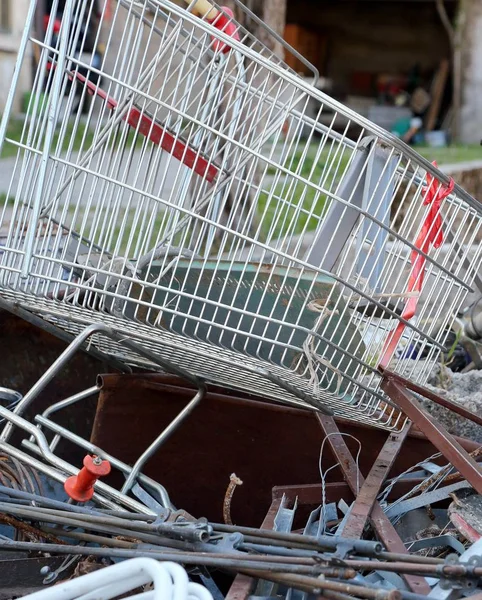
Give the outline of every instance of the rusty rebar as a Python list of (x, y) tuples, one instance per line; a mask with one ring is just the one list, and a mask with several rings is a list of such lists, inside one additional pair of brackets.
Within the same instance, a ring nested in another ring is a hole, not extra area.
[[(321, 593), (325, 590), (349, 595), (368, 600), (402, 600), (402, 594), (397, 590), (385, 590), (359, 586), (347, 583), (338, 582), (299, 575), (292, 575), (284, 573), (268, 573), (264, 578), (277, 583), (282, 583), (288, 586), (301, 589), (315, 593)], [(251, 577), (259, 577), (258, 573), (242, 569), (242, 573)]]
[(223, 506), (223, 515), (224, 523), (228, 525), (233, 525), (231, 518), (231, 504), (234, 492), (237, 486), (239, 486), (243, 484), (242, 480), (237, 477), (235, 473), (231, 473), (230, 480), (224, 497)]
[(43, 539), (48, 540), (56, 544), (64, 545), (66, 543), (52, 534), (43, 531), (33, 526), (4, 513), (0, 513), (0, 522), (9, 525), (25, 535), (27, 537), (36, 541)]

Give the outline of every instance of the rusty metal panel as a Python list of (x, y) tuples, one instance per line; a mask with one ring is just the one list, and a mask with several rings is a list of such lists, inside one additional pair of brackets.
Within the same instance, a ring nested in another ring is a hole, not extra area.
[[(314, 412), (259, 401), (248, 395), (235, 394), (218, 387), (210, 386), (206, 397), (193, 414), (146, 465), (145, 473), (166, 486), (175, 504), (181, 505), (192, 514), (205, 516), (215, 521), (222, 520), (222, 503), (231, 473), (235, 472), (244, 482), (235, 492), (232, 505), (233, 521), (245, 525), (259, 526), (271, 501), (273, 487), (302, 482), (319, 481), (317, 461), (312, 459), (319, 454), (321, 440), (319, 427)], [(129, 375), (107, 374), (100, 378), (101, 389), (92, 438), (92, 442), (130, 465), (158, 434), (183, 408), (196, 391), (190, 385), (176, 377), (156, 374), (133, 374)], [(386, 439), (385, 431), (337, 419), (339, 429), (356, 437), (363, 446), (359, 466), (362, 474), (368, 474), (376, 454), (381, 450)], [(435, 452), (434, 446), (418, 433), (410, 431), (410, 441), (395, 463), (391, 474), (396, 476), (423, 458)], [(327, 469), (338, 461), (328, 451), (325, 456)], [(328, 476), (327, 483), (335, 483), (340, 477), (335, 469)], [(355, 447), (353, 440), (346, 440), (350, 449)]]
[[(10, 388), (25, 394), (37, 381), (67, 346), (65, 342), (13, 314), (0, 309), (0, 327), (2, 342), (4, 349), (0, 363), (0, 386)], [(62, 400), (94, 385), (99, 371), (108, 370), (107, 365), (84, 353), (78, 353), (40, 394), (26, 412), (26, 417), (31, 418), (56, 402)], [(59, 415), (58, 423), (88, 438), (92, 428), (98, 398), (93, 397)], [(62, 450), (67, 461), (77, 463), (84, 456), (74, 448), (66, 445)], [(13, 438), (14, 443), (18, 443), (25, 436), (20, 432), (15, 432)]]

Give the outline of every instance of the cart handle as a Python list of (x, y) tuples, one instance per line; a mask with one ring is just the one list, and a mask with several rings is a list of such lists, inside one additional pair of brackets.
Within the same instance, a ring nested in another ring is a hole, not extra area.
[[(193, 11), (197, 14), (202, 17), (206, 17), (210, 21), (215, 19), (221, 12), (212, 4), (207, 0), (197, 0), (193, 7)], [(191, 0), (185, 0), (186, 4), (191, 4)]]
[[(171, 132), (137, 106), (133, 105), (123, 117), (130, 126), (153, 143), (159, 146), (197, 174), (205, 178), (208, 182), (212, 183), (219, 173), (219, 168), (207, 157), (202, 154), (199, 149), (189, 146), (181, 137)], [(95, 84), (78, 72), (69, 72), (68, 76), (71, 81), (80, 81), (87, 89), (88, 94), (100, 97), (106, 104), (109, 110), (115, 110), (118, 106), (118, 102)]]
[[(241, 41), (238, 31), (238, 27), (234, 19), (234, 13), (229, 7), (221, 7), (221, 11), (207, 0), (197, 0), (193, 7), (194, 12), (205, 19), (209, 23), (216, 28), (237, 41)], [(231, 49), (229, 45), (213, 37), (213, 45), (215, 52), (228, 53)], [(190, 0), (185, 0), (186, 4), (191, 4)]]

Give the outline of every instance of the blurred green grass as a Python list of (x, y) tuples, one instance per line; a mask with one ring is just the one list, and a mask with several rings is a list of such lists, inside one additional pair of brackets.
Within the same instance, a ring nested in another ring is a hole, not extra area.
[(479, 145), (459, 145), (455, 144), (444, 148), (434, 148), (426, 146), (416, 146), (414, 149), (425, 158), (431, 162), (436, 161), (440, 167), (441, 166), (455, 163), (482, 160), (482, 147)]
[[(72, 143), (71, 151), (88, 150), (94, 142), (94, 129), (87, 127), (81, 120), (78, 124), (69, 122), (63, 132), (58, 126), (54, 135), (53, 147), (57, 148), (60, 138), (62, 132), (61, 146), (58, 153), (66, 152)], [(25, 124), (25, 120), (21, 119), (11, 119), (8, 125), (6, 137), (14, 142), (26, 144), (27, 133), (23, 134)], [(135, 143), (136, 147), (141, 147), (145, 138), (131, 129), (126, 136), (125, 146), (129, 148)], [(19, 148), (15, 144), (9, 143), (6, 139), (1, 153), (0, 158), (8, 158), (16, 155)], [(113, 144), (115, 137), (115, 131), (109, 136), (109, 145)], [(34, 145), (38, 148), (38, 142)]]
[[(319, 192), (311, 186), (306, 186), (292, 177), (268, 167), (266, 171), (267, 178), (257, 198), (256, 212), (262, 238), (273, 240), (288, 235), (296, 235), (317, 229), (321, 216), (328, 206), (329, 196)], [(317, 143), (313, 143), (307, 150), (292, 153), (281, 161), (281, 166), (291, 173), (295, 173), (326, 190), (334, 191), (345, 171), (352, 152), (349, 148), (331, 147), (319, 152)], [(433, 148), (426, 146), (419, 146), (414, 149), (429, 161), (436, 161), (440, 165), (478, 160), (482, 159), (482, 147), (474, 145), (459, 145), (455, 144), (444, 148)], [(60, 152), (65, 152), (70, 146), (73, 151), (86, 150), (92, 145), (95, 133), (80, 121), (78, 124), (68, 123), (63, 134)], [(11, 119), (7, 131), (7, 137), (17, 142), (21, 141), (25, 123), (23, 119)], [(126, 142), (127, 147), (141, 146), (145, 138), (130, 130)], [(0, 158), (6, 158), (16, 155), (18, 147), (6, 141)], [(129, 247), (138, 245), (140, 232), (135, 231)], [(12, 202), (3, 193), (0, 197), (0, 205)], [(61, 133), (58, 127), (54, 139), (54, 147), (58, 145)], [(108, 144), (115, 145), (118, 141), (113, 130)], [(156, 227), (161, 227), (162, 210), (156, 220)], [(123, 251), (128, 243), (126, 238), (121, 244)], [(115, 230), (114, 239), (122, 232)]]
[[(282, 183), (278, 183), (274, 180), (274, 188), (269, 192), (261, 192), (258, 202), (258, 216), (262, 221), (261, 233), (274, 239), (290, 233), (296, 235), (306, 231), (313, 231), (318, 225), (320, 216), (327, 207), (328, 197), (320, 194), (311, 187), (306, 188), (304, 184), (291, 178), (286, 184), (286, 177), (281, 176)], [(317, 145), (313, 144), (306, 153), (297, 152), (280, 163), (288, 171), (294, 172), (327, 190), (334, 191), (346, 168), (351, 155), (351, 151), (336, 155), (327, 149), (319, 154), (316, 165)], [(427, 146), (419, 146), (414, 149), (422, 156), (431, 162), (436, 161), (439, 166), (461, 162), (482, 160), (482, 148), (477, 145), (452, 145), (445, 148), (434, 148)], [(267, 170), (268, 176), (274, 177), (277, 171), (270, 166)]]
[[(326, 206), (327, 200), (326, 194), (321, 194), (315, 189), (291, 177), (282, 175), (279, 182), (275, 179), (270, 190), (261, 192), (258, 199), (257, 214), (261, 222), (261, 232), (264, 238), (277, 239), (288, 234), (297, 235), (305, 231), (311, 231), (316, 229), (321, 215)], [(333, 159), (328, 150), (322, 152), (317, 160), (317, 150), (315, 145), (304, 156), (302, 152), (295, 153), (282, 162), (282, 166), (290, 172), (294, 172), (302, 177), (320, 185), (325, 188), (330, 187), (325, 180), (327, 173), (330, 178), (331, 164), (326, 163)], [(335, 160), (339, 176), (344, 172), (349, 156)], [(268, 168), (267, 174), (272, 177), (277, 173), (274, 169)]]

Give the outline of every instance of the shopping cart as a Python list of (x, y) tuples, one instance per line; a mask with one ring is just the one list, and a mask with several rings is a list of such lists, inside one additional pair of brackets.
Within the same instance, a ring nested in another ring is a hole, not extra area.
[[(271, 49), (283, 42), (265, 27), (265, 45), (251, 31), (263, 25), (237, 0), (235, 19), (228, 9), (199, 0), (183, 8), (167, 0), (118, 0), (110, 9), (104, 4), (95, 42), (105, 44), (101, 68), (82, 62), (81, 29), (74, 24), (88, 21), (92, 1), (66, 0), (60, 33), (54, 38), (51, 23), (42, 41), (32, 30), (36, 3), (32, 2), (0, 131), (0, 145), (17, 153), (1, 216), (0, 294), (2, 305), (90, 343), (89, 348), (127, 365), (164, 369), (167, 365), (195, 375), (197, 379), (247, 391), (269, 399), (305, 406), (392, 429), (401, 429), (405, 419), (380, 388), (380, 366), (424, 384), (448, 343), (452, 324), (477, 275), (481, 259), (482, 206), (406, 145), (316, 89), (291, 70)], [(29, 64), (32, 45), (39, 56), (28, 113), (20, 140), (9, 137), (8, 128), (22, 70)], [(93, 96), (85, 118), (71, 113), (72, 104), (77, 97)], [(100, 322), (113, 335), (83, 334), (84, 328)]]

